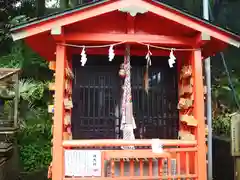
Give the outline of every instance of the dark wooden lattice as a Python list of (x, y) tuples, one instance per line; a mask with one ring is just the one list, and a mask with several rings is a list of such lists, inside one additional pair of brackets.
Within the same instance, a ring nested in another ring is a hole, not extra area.
[[(88, 57), (88, 62), (85, 67), (81, 67), (79, 61), (79, 57), (73, 60), (73, 70), (75, 78), (73, 85), (73, 97), (72, 126), (73, 138), (82, 139), (96, 139), (117, 138), (121, 138), (120, 123), (121, 116), (120, 113), (120, 106), (122, 92), (121, 87), (124, 81), (118, 76), (119, 67), (123, 60), (123, 57), (116, 58), (110, 63), (106, 57), (96, 56), (94, 57)], [(132, 68), (131, 73), (134, 117), (136, 121), (137, 127), (135, 134), (136, 138), (177, 138), (178, 132), (177, 88), (176, 68), (170, 69), (166, 58), (153, 58), (152, 61), (153, 66), (149, 68), (149, 91), (147, 95), (143, 86), (143, 79), (146, 61), (144, 57), (132, 57), (131, 60)]]

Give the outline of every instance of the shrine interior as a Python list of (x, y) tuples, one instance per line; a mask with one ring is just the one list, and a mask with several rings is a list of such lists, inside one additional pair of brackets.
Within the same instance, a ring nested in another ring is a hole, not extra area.
[[(72, 131), (73, 139), (117, 139), (122, 138), (120, 127), (121, 119), (121, 99), (123, 91), (122, 88), (124, 78), (121, 77), (121, 65), (124, 61), (124, 56), (117, 56), (109, 63), (108, 56), (98, 55), (88, 55), (86, 65), (82, 68), (80, 61), (80, 55), (75, 55), (72, 59), (72, 69), (74, 76), (72, 84), (72, 94), (73, 106), (71, 119), (72, 125)], [(152, 65), (146, 70), (146, 57), (131, 56), (131, 78), (132, 92), (133, 112), (137, 128), (133, 131), (137, 139), (149, 139), (153, 138), (174, 139), (178, 138), (179, 122), (179, 116), (177, 107), (178, 99), (178, 81), (177, 64), (172, 68), (169, 67), (168, 60), (169, 57), (151, 57)], [(146, 82), (148, 78), (148, 92), (146, 88)]]

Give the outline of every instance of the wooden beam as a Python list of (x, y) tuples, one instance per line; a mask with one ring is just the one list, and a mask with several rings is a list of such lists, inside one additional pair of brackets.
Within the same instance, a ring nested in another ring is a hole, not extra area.
[(63, 30), (61, 26), (57, 26), (51, 29), (51, 35), (60, 35), (64, 32), (62, 32)]
[(220, 30), (218, 31), (211, 29), (211, 27), (207, 27), (207, 25), (203, 25), (200, 23), (195, 21), (191, 18), (187, 17), (183, 14), (179, 12), (175, 12), (172, 10), (165, 7), (160, 6), (162, 5), (156, 4), (156, 5), (152, 2), (141, 0), (133, 0), (135, 1), (130, 1), (134, 6), (135, 2), (138, 6), (146, 8), (146, 10), (147, 10), (155, 14), (168, 19), (171, 21), (175, 21), (177, 23), (193, 29), (197, 31), (201, 32), (205, 34), (213, 37), (227, 43), (232, 45), (236, 47), (240, 47), (240, 42), (235, 40), (228, 35), (226, 35), (222, 32)]
[(135, 16), (131, 16), (128, 12), (127, 17), (127, 32), (125, 33), (130, 34), (134, 34), (135, 32)]
[[(88, 139), (86, 140), (64, 140), (62, 144), (64, 148), (68, 148), (68, 147), (72, 148), (77, 147), (91, 147), (95, 146), (102, 147), (110, 147), (114, 146), (118, 147), (125, 146), (151, 146), (152, 142), (152, 139), (137, 139), (133, 140), (115, 139)], [(161, 142), (163, 146), (171, 146), (190, 147), (196, 147), (197, 144), (195, 140), (188, 140), (168, 139), (161, 139)]]
[(211, 37), (203, 33), (200, 32), (199, 31), (195, 37), (195, 39), (196, 43), (194, 47), (198, 48), (201, 47), (207, 43), (210, 42), (211, 38)]
[(19, 99), (20, 99), (18, 95), (19, 93), (19, 70), (18, 70), (14, 72), (18, 72), (13, 75), (13, 76), (15, 83), (14, 89), (15, 91), (16, 97), (15, 95), (14, 102), (14, 128), (18, 128), (19, 126), (18, 121), (19, 123), (18, 119), (18, 115)]
[(193, 73), (193, 79), (194, 87), (193, 85), (194, 97), (194, 107), (193, 111), (194, 117), (198, 122), (198, 125), (196, 130), (197, 144), (198, 149), (197, 158), (197, 165), (198, 179), (201, 180), (206, 180), (207, 178), (207, 174), (206, 169), (207, 171), (206, 164), (206, 154), (205, 133), (205, 127), (204, 108), (205, 104), (204, 103), (204, 96), (203, 75), (203, 70), (202, 63), (203, 65), (201, 52), (202, 51), (199, 50), (195, 51), (191, 54), (191, 61)]
[(174, 21), (179, 24), (183, 25), (205, 34), (237, 47), (240, 47), (240, 42), (231, 37), (228, 33), (226, 33), (219, 29), (213, 28), (209, 25), (202, 24), (192, 18), (188, 17), (180, 12), (177, 12), (169, 8), (160, 5), (153, 2), (141, 0), (133, 0), (129, 1), (125, 0), (119, 1), (115, 1), (101, 2), (97, 3), (94, 7), (90, 7), (80, 8), (73, 11), (64, 13), (31, 23), (29, 25), (13, 30), (12, 35), (14, 41), (21, 39), (51, 30), (55, 26), (64, 26), (78, 22), (107, 13), (120, 9), (135, 7), (146, 10), (145, 11), (151, 12), (165, 18), (169, 19), (170, 21)]
[(63, 41), (67, 42), (82, 43), (97, 43), (95, 42), (102, 43), (109, 43), (122, 42), (133, 43), (140, 42), (148, 44), (171, 45), (170, 46), (174, 45), (179, 46), (191, 46), (195, 44), (195, 39), (193, 38), (180, 37), (170, 36), (159, 35), (143, 34), (132, 34), (102, 33), (84, 33), (76, 32), (74, 33), (65, 34)]
[(201, 34), (201, 38), (203, 41), (207, 41), (211, 40), (211, 37), (207, 34), (203, 32)]
[(66, 51), (66, 47), (58, 44), (56, 48), (56, 66), (55, 87), (55, 92), (54, 113), (54, 120), (53, 125), (54, 123), (53, 134), (53, 152), (52, 173), (52, 180), (59, 180), (63, 178), (64, 169), (63, 162), (64, 164), (63, 158), (64, 158), (62, 142), (63, 140), (63, 129), (64, 119), (63, 121), (64, 108), (63, 104), (64, 98), (64, 91), (65, 71)]
[(226, 48), (227, 48), (228, 44), (218, 40), (214, 39), (210, 40), (212, 41), (208, 41), (208, 43), (205, 43), (202, 47), (202, 53), (203, 59), (204, 59), (210, 56), (215, 56), (217, 52), (218, 53), (222, 51)]
[(57, 26), (51, 29), (51, 34), (53, 38), (57, 41), (63, 39), (64, 37), (64, 28), (61, 26)]

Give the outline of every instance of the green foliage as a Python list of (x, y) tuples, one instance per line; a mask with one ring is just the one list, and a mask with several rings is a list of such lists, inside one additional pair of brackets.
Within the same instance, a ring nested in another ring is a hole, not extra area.
[(20, 127), (20, 131), (18, 135), (18, 142), (20, 150), (20, 156), (22, 164), (23, 170), (28, 172), (37, 170), (42, 168), (46, 168), (49, 164), (51, 160), (51, 119), (48, 114), (47, 110), (46, 101), (43, 105), (39, 105), (39, 101), (43, 100), (44, 96), (44, 92), (47, 86), (47, 83), (41, 81), (37, 81), (31, 78), (27, 79), (21, 79), (19, 83), (20, 105), (19, 111)]
[(48, 145), (42, 146), (36, 143), (31, 143), (31, 144), (20, 146), (20, 155), (23, 168), (24, 166), (24, 171), (27, 172), (32, 172), (45, 168), (50, 164), (51, 160), (50, 145)]
[[(213, 129), (215, 134), (218, 135), (222, 135), (224, 134), (228, 136), (230, 135), (230, 120), (231, 114), (237, 111), (239, 111), (236, 100), (235, 99), (233, 95), (233, 92), (230, 86), (227, 74), (225, 68), (224, 68), (222, 60), (217, 56), (217, 57), (212, 58), (212, 84), (213, 82), (212, 91), (213, 104), (212, 102), (213, 110)], [(225, 54), (225, 60), (227, 64), (229, 73), (231, 78), (231, 80), (235, 90), (237, 98), (237, 101), (240, 102), (240, 81), (239, 77), (240, 73), (238, 62), (239, 53), (235, 51), (232, 51), (232, 49), (229, 49)]]
[(42, 99), (44, 94), (44, 90), (46, 90), (47, 86), (48, 83), (43, 82), (39, 81), (35, 81), (35, 80), (28, 78), (30, 79), (23, 79), (19, 81), (19, 92), (20, 98), (29, 102), (29, 104), (34, 104), (36, 100), (40, 100)]
[(0, 67), (5, 68), (20, 68), (22, 67), (22, 63), (24, 59), (21, 51), (22, 48), (20, 43), (16, 43), (12, 48), (10, 53), (6, 55), (1, 56), (0, 59)]
[(46, 113), (47, 103), (45, 99), (49, 100), (48, 95), (46, 98), (45, 92), (49, 90), (47, 88), (48, 83), (47, 82), (37, 81), (30, 78), (28, 79), (24, 79), (20, 80), (19, 85), (20, 104), (19, 113), (19, 122), (21, 126), (25, 121), (25, 119), (41, 119), (42, 114)]
[[(0, 56), (0, 67), (13, 68), (22, 68), (23, 70), (23, 74), (24, 76), (29, 74), (29, 71), (33, 71), (37, 69), (38, 68), (47, 70), (48, 68), (47, 62), (40, 57), (39, 56), (39, 55), (35, 53), (25, 45), (22, 41), (17, 41), (19, 42), (14, 43), (11, 48), (10, 53)], [(29, 68), (35, 68), (33, 69), (27, 69)]]
[(213, 124), (213, 130), (214, 134), (219, 135), (230, 136), (231, 124), (231, 115), (228, 113), (224, 113), (226, 114), (221, 114), (216, 117), (216, 119), (214, 119)]
[(0, 61), (0, 67), (17, 68), (22, 68), (21, 78), (19, 85), (19, 94), (20, 98), (19, 109), (20, 131), (17, 137), (20, 151), (20, 156), (23, 170), (28, 172), (37, 170), (48, 166), (51, 160), (51, 121), (47, 111), (47, 106), (49, 99), (48, 93), (46, 93), (48, 82), (51, 78), (51, 74), (48, 69), (47, 64), (42, 58), (31, 50), (21, 41), (12, 43), (11, 39), (9, 29), (16, 24), (26, 21), (31, 11), (33, 13), (31, 5), (26, 6), (27, 0), (23, 7), (20, 7), (19, 11), (29, 11), (23, 15), (19, 15), (14, 11), (5, 10), (4, 22), (4, 26), (0, 26), (0, 45), (2, 44), (4, 48), (1, 48)]
[(48, 115), (46, 110), (43, 111), (45, 112), (39, 112), (39, 117), (35, 118), (31, 117), (31, 118), (25, 120), (25, 123), (23, 127), (22, 125), (18, 136), (18, 142), (20, 150), (20, 155), (22, 166), (23, 167), (25, 172), (29, 172), (38, 170), (39, 169), (45, 168), (50, 164), (51, 160), (51, 122), (49, 115)]
[[(213, 85), (212, 86), (212, 92), (213, 104), (212, 102), (213, 110), (213, 129), (215, 134), (218, 135), (222, 135), (224, 134), (228, 136), (230, 135), (230, 124), (231, 114), (237, 111), (239, 111), (236, 100), (233, 95), (233, 92), (230, 86), (227, 74), (222, 61), (220, 58), (216, 57), (212, 59), (212, 80)], [(236, 59), (237, 55), (233, 52), (231, 53), (225, 53), (225, 58), (228, 68), (228, 69), (235, 92), (236, 92), (237, 99), (238, 103), (240, 99), (240, 85), (239, 76), (240, 71), (238, 70), (238, 66), (236, 65), (237, 61)]]

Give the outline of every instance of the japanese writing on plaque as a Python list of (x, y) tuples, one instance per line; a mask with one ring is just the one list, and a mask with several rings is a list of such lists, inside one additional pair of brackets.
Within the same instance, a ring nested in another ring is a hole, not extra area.
[(97, 163), (97, 155), (95, 154), (93, 154), (93, 163), (92, 167), (93, 165), (93, 170), (94, 172), (97, 171), (97, 167), (96, 169)]
[(101, 176), (101, 151), (95, 150), (65, 150), (65, 176), (84, 177), (96, 177)]

